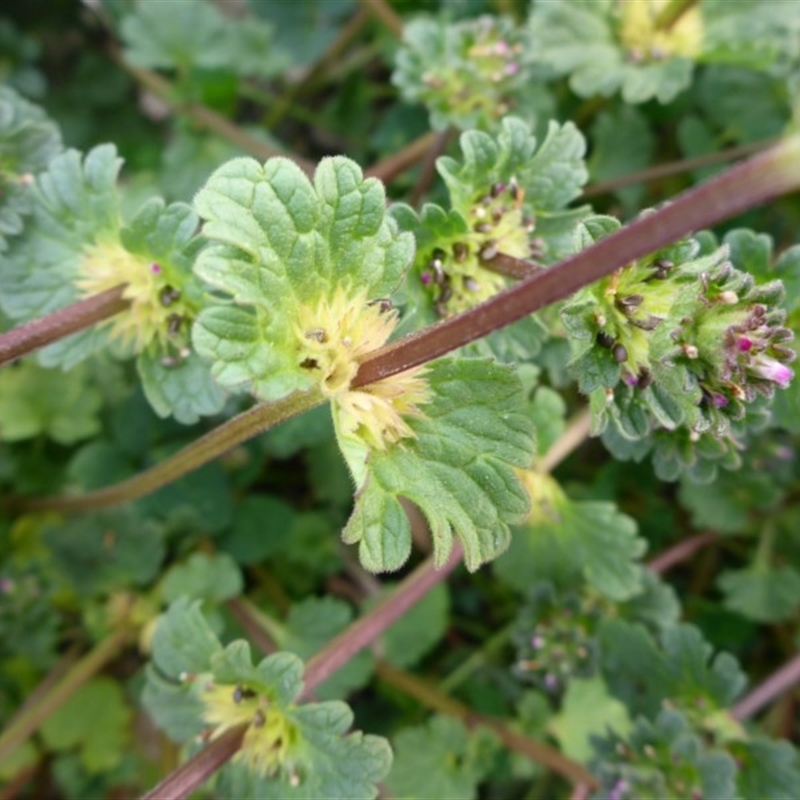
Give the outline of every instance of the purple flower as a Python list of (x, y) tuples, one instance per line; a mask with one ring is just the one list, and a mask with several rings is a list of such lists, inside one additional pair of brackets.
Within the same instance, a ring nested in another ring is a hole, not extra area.
[(792, 369), (773, 358), (761, 354), (752, 363), (751, 368), (754, 373), (765, 380), (773, 382), (782, 388), (786, 388), (792, 379), (794, 374)]

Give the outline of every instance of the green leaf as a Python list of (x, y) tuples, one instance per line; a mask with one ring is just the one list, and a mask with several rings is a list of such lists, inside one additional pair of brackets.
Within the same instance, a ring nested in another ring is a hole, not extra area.
[(533, 455), (533, 427), (522, 411), (523, 398), (519, 381), (511, 368), (476, 359), (443, 359), (428, 366), (424, 376), (431, 392), (431, 401), (422, 406), (422, 416), (408, 419), (416, 438), (401, 441), (382, 450), (369, 451), (363, 442), (338, 434), (341, 448), (358, 484), (356, 505), (342, 536), (346, 543), (359, 543), (359, 557), (365, 568), (376, 572), (397, 569), (406, 561), (411, 548), (410, 525), (399, 501), (402, 496), (416, 504), (426, 516), (431, 530), (436, 564), (444, 564), (452, 551), (453, 535), (457, 535), (464, 548), (466, 566), (472, 571), (507, 548), (511, 534), (508, 525), (526, 515), (528, 499), (512, 468), (528, 466)]
[[(305, 659), (310, 658), (335, 636), (340, 633), (351, 623), (353, 616), (352, 608), (345, 602), (332, 597), (309, 598), (292, 605), (277, 642), (281, 649), (290, 651)], [(371, 652), (364, 650), (356, 655), (341, 669), (315, 689), (315, 696), (324, 700), (344, 697), (365, 685), (373, 672), (374, 660)]]
[(581, 762), (587, 762), (594, 751), (589, 741), (594, 735), (603, 736), (612, 731), (621, 738), (626, 738), (632, 726), (632, 722), (624, 705), (610, 695), (603, 679), (597, 676), (585, 679), (575, 678), (569, 681), (559, 713), (554, 716), (549, 727), (558, 741), (561, 751), (568, 757)]
[(642, 590), (641, 573), (637, 562), (646, 549), (645, 541), (638, 537), (636, 524), (631, 518), (620, 513), (613, 503), (592, 501), (571, 501), (551, 478), (530, 472), (529, 480), (534, 509), (527, 524), (515, 529), (508, 552), (497, 561), (494, 568), (498, 577), (524, 593), (534, 580), (551, 580), (565, 588), (583, 579), (612, 600), (626, 600)]
[[(115, 183), (122, 162), (112, 145), (100, 145), (82, 159), (77, 151), (69, 150), (51, 159), (47, 170), (39, 175), (29, 190), (33, 208), (26, 236), (14, 241), (0, 277), (0, 308), (14, 319), (31, 319), (59, 309), (80, 299), (74, 283), (85, 248), (102, 239), (115, 236), (120, 225)], [(106, 334), (95, 328), (74, 335), (41, 351), (39, 359), (42, 364), (69, 368), (106, 342)]]
[(643, 627), (616, 619), (604, 620), (600, 633), (604, 675), (612, 693), (623, 701), (632, 713), (641, 713), (653, 719), (666, 699), (673, 706), (699, 716), (701, 720), (713, 717), (715, 711), (727, 709), (744, 688), (745, 678), (735, 659), (725, 652), (712, 656), (712, 649), (697, 628), (684, 624), (665, 629), (660, 637), (660, 645)]
[(710, 746), (704, 732), (694, 729), (683, 713), (669, 707), (660, 710), (653, 721), (639, 717), (627, 739), (613, 733), (604, 740), (595, 740), (597, 755), (592, 766), (600, 784), (599, 791), (591, 796), (597, 799), (618, 796), (679, 798), (689, 800), (696, 797), (738, 798), (735, 789), (736, 763), (729, 753)]
[[(635, 173), (650, 165), (656, 148), (656, 141), (645, 116), (634, 107), (625, 104), (617, 109), (600, 112), (591, 130), (592, 154), (589, 164), (590, 173), (594, 182), (603, 182)], [(621, 199), (627, 212), (633, 211), (643, 198), (645, 189), (643, 185), (617, 189), (614, 194)]]
[(654, 98), (664, 105), (689, 86), (693, 69), (693, 61), (681, 54), (687, 51), (699, 56), (699, 44), (681, 41), (681, 28), (694, 25), (690, 12), (661, 39), (649, 38), (650, 30), (641, 31), (635, 40), (623, 41), (624, 17), (650, 17), (650, 4), (644, 5), (644, 9), (622, 8), (622, 23), (616, 19), (616, 9), (611, 0), (551, 0), (534, 4), (530, 19), (534, 51), (538, 60), (558, 74), (569, 75), (569, 85), (580, 97), (609, 96), (621, 90), (623, 100), (628, 104), (642, 103)]
[(62, 150), (61, 136), (59, 130), (42, 109), (24, 99), (8, 86), (0, 86), (0, 253), (7, 249), (7, 237), (18, 235), (23, 231), (26, 216), (31, 212), (31, 202), (26, 184), (28, 178), (44, 169), (50, 160)]
[(403, 730), (394, 737), (393, 742), (396, 753), (393, 767), (386, 781), (387, 787), (392, 796), (406, 800), (426, 800), (430, 798), (453, 800), (470, 800), (478, 795), (478, 785), (491, 768), (491, 753), (497, 745), (494, 740), (479, 732), (469, 733), (461, 721), (437, 715), (426, 724)]
[(212, 380), (209, 366), (194, 353), (174, 364), (164, 359), (170, 357), (159, 354), (155, 348), (148, 348), (137, 358), (137, 370), (147, 399), (158, 415), (164, 417), (172, 415), (183, 424), (194, 424), (202, 416), (214, 415), (222, 411), (226, 398), (226, 393)]
[(721, 472), (713, 483), (700, 485), (689, 479), (681, 479), (678, 495), (681, 505), (690, 512), (693, 524), (700, 529), (708, 527), (723, 534), (733, 534), (746, 532), (761, 523), (764, 513), (776, 508), (784, 496), (785, 490), (770, 472), (751, 468), (735, 472)]
[(376, 179), (363, 179), (360, 168), (347, 158), (325, 158), (316, 169), (313, 184), (291, 160), (272, 158), (262, 166), (252, 159), (234, 159), (216, 171), (195, 198), (195, 206), (206, 221), (203, 233), (213, 242), (198, 258), (194, 270), (214, 287), (230, 295), (237, 305), (224, 301), (201, 312), (192, 336), (198, 351), (212, 361), (212, 375), (227, 388), (249, 387), (260, 400), (276, 400), (296, 390), (307, 390), (317, 382), (314, 371), (297, 363), (301, 334), (296, 331), (298, 309), (332, 297), (337, 286), (352, 294), (363, 290), (367, 299), (389, 297), (396, 289), (414, 250), (411, 234), (398, 234), (396, 224), (385, 215), (385, 191)]
[(217, 605), (226, 600), (241, 595), (243, 588), (243, 580), (241, 572), (229, 554), (221, 553), (211, 555), (201, 552), (195, 552), (184, 563), (173, 565), (165, 574), (161, 583), (161, 590), (164, 600), (168, 603), (172, 603), (182, 596), (209, 601), (211, 605)]
[(445, 584), (438, 584), (408, 611), (387, 629), (382, 640), (382, 657), (396, 666), (403, 668), (408, 668), (416, 664), (442, 639), (448, 628), (450, 605), (448, 592)]
[(49, 523), (43, 534), (43, 542), (51, 551), (56, 565), (80, 596), (85, 598), (119, 590), (124, 587), (146, 585), (155, 578), (165, 555), (164, 534), (162, 529), (153, 522), (142, 518), (130, 509), (97, 512), (60, 523)]
[(200, 610), (200, 602), (181, 597), (170, 606), (166, 613), (160, 617), (153, 636), (152, 645), (153, 662), (163, 676), (179, 679), (183, 675), (209, 672), (213, 656), (222, 651), (221, 644), (212, 631)]
[(82, 765), (90, 774), (111, 771), (119, 764), (128, 745), (129, 725), (133, 714), (126, 702), (121, 685), (110, 678), (96, 677), (81, 687), (54, 713), (46, 719), (40, 730), (46, 746), (52, 750), (59, 751), (79, 748)]
[(780, 800), (797, 796), (800, 791), (800, 767), (797, 750), (787, 741), (775, 741), (758, 734), (750, 736), (746, 742), (734, 744), (731, 749), (739, 767), (737, 774), (737, 791), (742, 798), (763, 798), (763, 800)]
[(293, 509), (285, 502), (277, 498), (264, 495), (252, 494), (243, 498), (235, 509), (232, 531), (217, 538), (218, 544), (240, 564), (245, 565), (255, 564), (265, 559), (273, 553), (280, 552), (289, 540), (295, 517)]
[(717, 584), (724, 597), (723, 603), (725, 607), (755, 621), (765, 623), (775, 623), (789, 620), (794, 618), (800, 605), (800, 572), (788, 565), (772, 567), (758, 562), (744, 569), (723, 571), (717, 580)]
[(103, 399), (99, 391), (91, 382), (91, 372), (83, 364), (67, 373), (57, 370), (46, 370), (28, 360), (0, 371), (0, 439), (9, 443), (44, 435), (61, 444), (69, 445), (97, 434), (100, 429), (99, 414)]
[(223, 14), (211, 3), (203, 1), (191, 4), (177, 3), (138, 3), (133, 12), (124, 18), (121, 24), (121, 35), (126, 44), (125, 57), (130, 63), (140, 67), (174, 69), (184, 74), (192, 69), (224, 69), (243, 75), (266, 78), (283, 69), (284, 61), (276, 51), (271, 26), (257, 19), (239, 19)]
[(530, 64), (530, 46), (526, 30), (515, 25), (508, 17), (486, 16), (454, 22), (446, 19), (414, 19), (404, 25), (402, 46), (397, 53), (393, 82), (407, 101), (423, 103), (430, 113), (431, 127), (441, 131), (448, 127), (494, 129), (510, 109), (530, 116), (530, 121), (548, 116), (553, 102)]

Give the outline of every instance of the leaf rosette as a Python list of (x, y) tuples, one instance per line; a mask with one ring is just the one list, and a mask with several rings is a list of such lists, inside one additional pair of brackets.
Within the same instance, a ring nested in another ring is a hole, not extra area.
[(248, 388), (259, 400), (271, 401), (316, 387), (329, 396), (347, 388), (357, 369), (359, 358), (384, 343), (393, 328), (394, 313), (380, 302), (397, 290), (413, 253), (413, 239), (385, 215), (385, 192), (377, 179), (363, 179), (359, 166), (344, 157), (323, 159), (311, 182), (291, 160), (275, 157), (262, 165), (250, 158), (233, 159), (216, 171), (195, 198), (195, 206), (205, 223), (203, 231), (212, 244), (197, 259), (194, 271), (220, 292), (199, 316), (192, 336), (199, 352), (211, 360), (213, 376), (230, 389)]
[(116, 181), (122, 162), (112, 145), (99, 145), (84, 156), (72, 149), (55, 157), (30, 187), (31, 217), (25, 236), (14, 239), (0, 281), (0, 306), (11, 318), (26, 321), (124, 284), (122, 295), (130, 307), (103, 323), (73, 335), (43, 349), (37, 356), (41, 364), (68, 369), (97, 351), (108, 347), (118, 357), (136, 356), (146, 395), (159, 415), (173, 414), (184, 423), (195, 422), (199, 415), (218, 412), (225, 394), (211, 382), (208, 372), (193, 353), (188, 340), (190, 325), (202, 301), (202, 290), (190, 268), (201, 241), (197, 235), (198, 219), (190, 207), (181, 203), (167, 205), (159, 198), (148, 199), (128, 222), (122, 219)]

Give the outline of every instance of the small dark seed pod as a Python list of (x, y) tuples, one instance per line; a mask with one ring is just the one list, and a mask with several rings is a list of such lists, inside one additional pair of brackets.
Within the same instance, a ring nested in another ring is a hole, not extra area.
[(167, 319), (167, 331), (170, 336), (176, 335), (179, 331), (184, 320), (184, 317), (178, 314), (172, 313)]
[(600, 331), (597, 335), (597, 341), (600, 346), (610, 349), (615, 343), (615, 339), (610, 335), (604, 331)]
[(493, 199), (499, 196), (504, 192), (506, 188), (505, 184), (499, 182), (494, 184), (493, 184), (490, 190), (490, 195)]
[(644, 389), (648, 388), (653, 382), (653, 376), (651, 372), (646, 369), (642, 369), (638, 376), (638, 384), (639, 388)]
[(460, 263), (466, 260), (469, 254), (469, 248), (465, 243), (461, 242), (455, 242), (452, 246), (453, 255), (456, 261)]
[(479, 252), (479, 258), (483, 261), (490, 261), (496, 257), (498, 253), (498, 249), (496, 245), (496, 242), (490, 241), (483, 246)]
[(612, 350), (612, 357), (616, 363), (622, 363), (628, 360), (628, 353), (626, 347), (620, 343), (617, 343)]
[(518, 183), (516, 179), (512, 177), (509, 183), (509, 188), (510, 194), (512, 198), (515, 202), (521, 199), (521, 190)]
[(178, 300), (181, 295), (180, 291), (171, 286), (165, 286), (159, 294), (159, 300), (164, 307), (168, 307)]
[(266, 717), (264, 713), (260, 708), (255, 713), (253, 719), (253, 724), (252, 722), (254, 728), (259, 728), (263, 727), (266, 722)]

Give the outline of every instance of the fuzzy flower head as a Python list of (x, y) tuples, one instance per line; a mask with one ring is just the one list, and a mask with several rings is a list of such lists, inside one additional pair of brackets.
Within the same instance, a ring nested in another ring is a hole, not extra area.
[(98, 242), (86, 248), (80, 263), (76, 286), (82, 297), (88, 297), (126, 283), (123, 297), (131, 303), (130, 308), (109, 320), (111, 337), (138, 353), (145, 349), (151, 342), (156, 341), (165, 349), (169, 341), (180, 329), (189, 312), (179, 290), (170, 284), (167, 267), (129, 252), (116, 240)]
[(523, 211), (524, 191), (513, 178), (508, 183), (496, 183), (483, 195), (477, 197), (467, 211), (468, 230), (455, 235), (444, 247), (438, 246), (432, 251), (420, 274), (420, 280), (432, 296), (438, 316), (447, 317), (463, 312), (488, 299), (506, 287), (506, 278), (493, 268), (493, 261), (502, 253), (521, 259), (532, 259), (532, 265), (536, 265), (536, 258), (542, 255), (543, 241), (532, 236), (535, 226), (535, 218)]
[(200, 698), (204, 706), (203, 719), (210, 729), (208, 736), (212, 739), (217, 738), (227, 730), (240, 725), (247, 725), (242, 746), (235, 757), (246, 763), (249, 768), (266, 777), (285, 776), (291, 785), (299, 785), (300, 779), (297, 762), (293, 752), (298, 740), (297, 730), (283, 713), (274, 707), (268, 697), (240, 684), (219, 684), (201, 677), (197, 678), (201, 683)]
[(427, 384), (422, 376), (422, 368), (416, 368), (356, 390), (349, 389), (361, 362), (365, 357), (385, 344), (397, 324), (397, 313), (386, 300), (369, 301), (364, 291), (351, 296), (344, 287), (338, 287), (331, 298), (323, 297), (314, 305), (300, 307), (295, 328), (298, 350), (297, 358), (300, 366), (318, 375), (322, 392), (336, 404), (343, 430), (364, 440), (370, 447), (380, 449), (401, 439), (415, 436), (406, 418), (419, 414), (418, 406), (428, 400)]
[(668, 26), (660, 24), (659, 18), (671, 0), (617, 0), (616, 9), (619, 22), (619, 38), (631, 61), (638, 63), (661, 61), (674, 56), (694, 58), (701, 52), (703, 32), (701, 10), (696, 6), (687, 10), (672, 24)]

